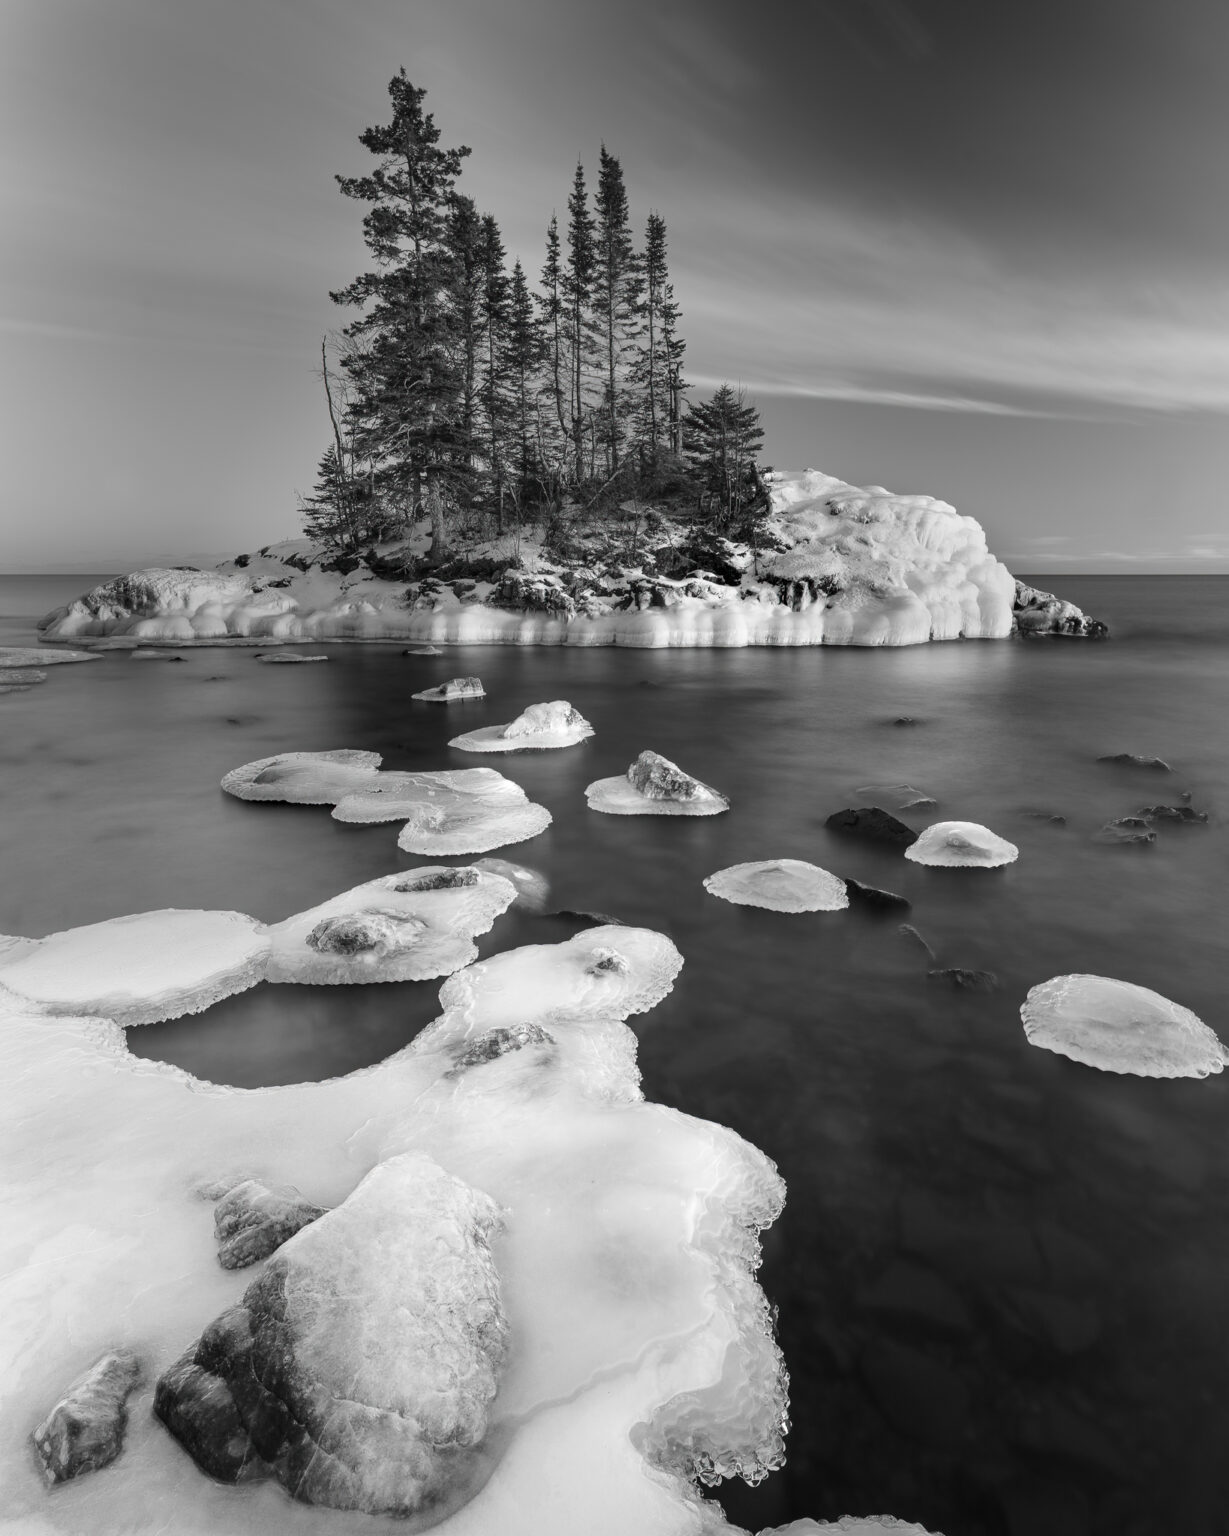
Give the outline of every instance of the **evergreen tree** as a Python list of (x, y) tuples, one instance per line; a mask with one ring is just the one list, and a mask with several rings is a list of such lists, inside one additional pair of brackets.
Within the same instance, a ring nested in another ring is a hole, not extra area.
[(743, 391), (723, 384), (707, 402), (691, 403), (686, 423), (687, 431), (686, 454), (704, 488), (701, 504), (711, 506), (717, 522), (727, 528), (736, 523), (761, 491), (756, 465), (763, 437), (758, 410), (746, 403)]
[(647, 449), (650, 464), (655, 464), (660, 446), (670, 440), (669, 392), (667, 375), (665, 338), (663, 334), (663, 309), (666, 299), (667, 272), (666, 253), (666, 228), (664, 220), (655, 212), (648, 215), (644, 252), (641, 259), (642, 287), (640, 305), (642, 339), (632, 370), (632, 379), (640, 392), (637, 414), (637, 427), (641, 442)]
[(682, 396), (689, 386), (685, 383), (682, 373), (682, 361), (686, 344), (678, 335), (679, 308), (674, 298), (673, 285), (667, 282), (664, 286), (661, 310), (662, 341), (667, 397), (667, 417), (669, 446), (674, 453), (681, 454), (684, 448), (683, 437)]
[(541, 274), (543, 296), (539, 298), (546, 351), (545, 361), (548, 372), (548, 385), (560, 436), (566, 442), (569, 436), (568, 421), (564, 405), (565, 343), (563, 331), (565, 319), (564, 294), (564, 276), (561, 264), (561, 252), (557, 218), (553, 213), (547, 230), (546, 259)]
[(363, 310), (346, 331), (366, 344), (347, 364), (358, 390), (353, 410), (378, 459), (380, 491), (402, 513), (422, 503), (433, 520), (437, 552), (446, 544), (445, 506), (465, 474), (463, 425), (460, 420), (464, 383), (460, 329), (456, 301), (456, 259), (449, 233), (453, 188), (468, 148), (441, 149), (439, 130), (423, 107), (425, 90), (413, 86), (402, 69), (388, 85), (393, 112), (391, 122), (367, 129), (359, 139), (379, 162), (370, 175), (336, 178), (344, 195), (371, 205), (363, 219), (364, 237), (375, 267), (332, 296), (339, 303)]
[(565, 338), (569, 353), (569, 413), (576, 482), (583, 482), (586, 477), (584, 450), (585, 410), (584, 377), (590, 350), (591, 325), (589, 313), (596, 266), (594, 220), (589, 208), (583, 165), (578, 162), (569, 199), (568, 257), (563, 279)]
[(603, 437), (606, 448), (606, 473), (611, 476), (619, 467), (624, 410), (622, 368), (636, 327), (640, 289), (639, 263), (633, 248), (626, 192), (621, 164), (602, 144), (600, 152), (600, 172), (595, 200), (596, 222), (596, 256), (592, 305), (601, 347), (604, 378), (603, 401)]
[(451, 205), (447, 235), (454, 262), (454, 301), (457, 330), (458, 361), (460, 373), (460, 395), (457, 449), (466, 466), (472, 467), (478, 444), (477, 408), (478, 402), (478, 359), (482, 338), (481, 308), (483, 284), (481, 251), (482, 223), (472, 198), (454, 193)]
[[(520, 260), (514, 263), (510, 287), (507, 338), (507, 364), (510, 386), (512, 426), (515, 442), (515, 469), (518, 507), (523, 504), (530, 484), (539, 466), (535, 438), (538, 371), (549, 356), (550, 343), (543, 336)], [(558, 378), (547, 384), (552, 390), (557, 388)]]
[(508, 311), (508, 280), (504, 269), (505, 253), (497, 222), (491, 214), (482, 217), (480, 242), (481, 294), (480, 311), (484, 350), (480, 373), (484, 413), (484, 448), (496, 512), (497, 530), (502, 532), (506, 476), (505, 449), (508, 385), (506, 358)]

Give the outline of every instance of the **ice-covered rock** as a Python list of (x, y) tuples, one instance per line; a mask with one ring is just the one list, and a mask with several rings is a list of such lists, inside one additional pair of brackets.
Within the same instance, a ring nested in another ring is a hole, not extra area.
[(431, 702), (447, 703), (464, 699), (485, 697), (485, 690), (480, 679), (472, 676), (452, 678), (441, 684), (412, 694), (413, 699)]
[(896, 846), (907, 847), (916, 841), (918, 835), (898, 818), (877, 805), (848, 808), (829, 814), (824, 823), (831, 830), (844, 834), (851, 834)]
[(495, 873), (431, 867), (379, 877), (345, 892), (320, 905), (267, 928), (270, 946), (267, 974), (269, 981), (318, 984), (345, 984), (422, 980), (451, 974), (477, 957), (474, 936), (488, 931), (496, 919), (516, 898), (515, 886)]
[(311, 1203), (292, 1185), (269, 1186), (258, 1180), (247, 1179), (234, 1186), (218, 1200), (214, 1214), (215, 1233), (218, 1241), (218, 1263), (225, 1269), (245, 1268), (266, 1258), (298, 1231), (324, 1214), (324, 1209)]
[(611, 814), (714, 815), (729, 810), (729, 801), (723, 794), (686, 773), (670, 760), (653, 751), (644, 750), (628, 768), (625, 775), (598, 780), (585, 788), (589, 808)]
[(913, 862), (938, 867), (998, 867), (1015, 861), (1018, 856), (1018, 847), (979, 824), (960, 821), (946, 821), (932, 824), (923, 831), (912, 845), (905, 849), (905, 857)]
[(261, 662), (271, 664), (319, 663), (328, 662), (329, 658), (326, 654), (307, 655), (295, 653), (269, 653), (260, 655), (255, 658)]
[(422, 1151), (389, 1158), (373, 1169), (344, 1203), (304, 1228), (280, 1248), (237, 1305), (221, 1315), (157, 1383), (154, 1410), (208, 1475), (226, 1483), (271, 1474), (303, 1503), (384, 1515), (447, 1514), (470, 1492), (507, 1350), (507, 1325), (490, 1240), (500, 1221), (496, 1202), (448, 1173)]
[(406, 656), (438, 656), (444, 654), (440, 648), (430, 645), (407, 648), (402, 654)]
[(0, 953), (0, 987), (18, 998), (34, 1012), (50, 1015), (103, 1014), (126, 1026), (154, 1023), (202, 1011), (216, 1002), (256, 984), (264, 976), (269, 954), (269, 940), (255, 919), (237, 912), (168, 909), (112, 919), (55, 933), (26, 948)]
[(1026, 635), (1049, 634), (1090, 638), (1105, 638), (1109, 635), (1108, 627), (1101, 621), (1086, 615), (1073, 604), (1017, 580), (1015, 586), (1013, 614), (1017, 631)]
[(711, 894), (733, 903), (787, 913), (803, 913), (844, 909), (850, 904), (844, 881), (820, 867), (805, 861), (787, 858), (738, 864), (721, 870), (705, 878), (704, 886)]
[(594, 734), (592, 725), (565, 700), (530, 706), (511, 722), (503, 726), (485, 727), (453, 738), (449, 743), (451, 747), (470, 752), (505, 752), (566, 747), (580, 742)]
[(1031, 988), (1020, 1012), (1029, 1043), (1103, 1070), (1152, 1077), (1204, 1077), (1221, 1071), (1228, 1056), (1215, 1033), (1188, 1009), (1147, 988), (1120, 980), (1083, 973), (1059, 976)]
[(250, 762), (226, 773), (220, 785), (227, 794), (249, 801), (278, 801), (299, 804), (334, 804), (376, 783), (381, 754), (355, 749), (336, 749), (316, 752), (291, 752)]
[(57, 646), (53, 648), (49, 647), (0, 647), (0, 671), (33, 667), (39, 668), (54, 665), (97, 660), (101, 658), (92, 651), (78, 651)]
[(128, 1350), (112, 1350), (102, 1356), (73, 1383), (33, 1432), (33, 1440), (46, 1483), (51, 1487), (111, 1464), (121, 1453), (128, 1420), (126, 1405), (142, 1374), (140, 1360)]
[(604, 1017), (622, 1019), (652, 1007), (670, 992), (683, 960), (672, 941), (651, 930), (620, 925), (590, 928), (561, 944), (524, 946), (489, 958), (454, 974), (443, 986), (439, 997), (448, 1014), (464, 1023), (469, 1036), (534, 1020), (547, 1025), (557, 1016), (571, 1019)]
[(812, 1536), (818, 1532), (828, 1532), (835, 1536), (942, 1536), (942, 1533), (929, 1531), (920, 1525), (887, 1515), (874, 1516), (845, 1516), (835, 1521), (817, 1520), (805, 1518), (793, 1521), (786, 1525), (762, 1530), (758, 1536)]
[(385, 772), (373, 775), (357, 790), (337, 800), (331, 815), (339, 821), (364, 824), (408, 819), (424, 805), (452, 808), (468, 800), (480, 800), (491, 807), (497, 804), (515, 805), (523, 803), (526, 797), (519, 786), (492, 768), (413, 772)]

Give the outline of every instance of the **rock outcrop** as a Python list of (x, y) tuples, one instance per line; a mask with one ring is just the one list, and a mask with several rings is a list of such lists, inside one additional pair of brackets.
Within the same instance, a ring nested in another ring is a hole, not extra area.
[(106, 1466), (120, 1455), (128, 1420), (126, 1402), (142, 1376), (140, 1361), (130, 1351), (118, 1350), (103, 1355), (86, 1372), (75, 1380), (33, 1433), (34, 1446), (47, 1483), (52, 1486)]

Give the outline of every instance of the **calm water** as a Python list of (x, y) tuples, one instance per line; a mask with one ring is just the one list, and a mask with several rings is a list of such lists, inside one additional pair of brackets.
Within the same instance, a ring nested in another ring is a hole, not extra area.
[[(327, 667), (264, 668), (249, 651), (191, 650), (183, 663), (134, 662), (124, 653), (53, 670), (45, 686), (0, 698), (0, 930), (31, 935), (159, 906), (239, 908), (273, 921), (374, 876), (423, 861), (397, 853), (394, 826), (342, 827), (320, 809), (241, 804), (216, 788), (226, 769), (284, 749), (375, 748), (390, 769), (474, 765), (445, 744), (460, 729), (509, 719), (530, 702), (567, 697), (596, 725), (597, 737), (573, 751), (502, 758), (497, 766), (555, 813), (547, 834), (500, 852), (548, 874), (559, 908), (594, 908), (671, 934), (687, 961), (672, 997), (635, 1025), (648, 1097), (732, 1126), (776, 1158), (790, 1187), (786, 1215), (767, 1237), (762, 1282), (778, 1308), (794, 1403), (788, 1467), (755, 1490), (722, 1494), (732, 1516), (753, 1529), (801, 1517), (890, 1511), (952, 1536), (1212, 1536), (1229, 1528), (1229, 1341), (1223, 1301), (1229, 1256), (1229, 1077), (1169, 1084), (1098, 1073), (1026, 1045), (1017, 1011), (1028, 987), (1062, 971), (1105, 973), (1149, 986), (1189, 1006), (1228, 1040), (1225, 898), (1229, 777), (1229, 578), (1058, 578), (1047, 582), (1111, 624), (1112, 642), (961, 643), (899, 650), (593, 651), (456, 648), (441, 658), (403, 658), (398, 647), (331, 647)], [(251, 1085), (329, 1076), (384, 1057), (437, 1013), (435, 983), (347, 989), (263, 986), (195, 1018), (129, 1032), (131, 1047), (220, 1082)], [(899, 915), (773, 916), (708, 898), (701, 878), (734, 861), (795, 855), (903, 894), (941, 963), (994, 970), (998, 992), (959, 995), (927, 979), (924, 953), (898, 932)], [(927, 790), (940, 811), (904, 818), (979, 820), (1020, 845), (1019, 862), (1002, 871), (934, 871), (824, 830), (829, 812), (858, 802), (857, 786), (904, 781)], [(651, 745), (731, 795), (733, 813), (713, 820), (607, 818), (587, 811), (582, 789)], [(1185, 791), (1213, 817), (1209, 827), (1162, 830), (1151, 848), (1104, 847), (1091, 836), (1103, 822)], [(31, 617), (78, 593), (94, 578), (5, 578), (0, 589), (0, 644), (32, 641)], [(575, 925), (511, 911), (481, 951), (567, 937)], [(483, 676), (489, 699), (447, 709), (410, 702), (413, 690), (470, 671)], [(1097, 765), (1098, 753), (1158, 754), (1176, 767), (1172, 777)], [(1022, 817), (1029, 808), (1065, 815), (1062, 828)]]

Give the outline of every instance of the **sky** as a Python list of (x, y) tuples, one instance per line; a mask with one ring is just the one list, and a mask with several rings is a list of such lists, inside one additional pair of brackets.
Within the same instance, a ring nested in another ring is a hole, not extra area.
[(665, 217), (693, 396), (740, 383), (762, 413), (766, 462), (945, 498), (983, 522), (995, 552), (1020, 571), (1229, 571), (1229, 6), (1216, 0), (624, 0), (4, 0), (0, 37), (0, 570), (120, 570), (164, 560), (210, 560), (298, 532), (297, 493), (309, 491), (330, 430), (316, 368), (321, 336), (348, 318), (328, 297), (366, 267), (358, 205), (340, 195), (333, 177), (369, 167), (357, 135), (388, 116), (387, 80), (400, 65), (423, 88), (445, 144), (471, 146), (459, 187), (499, 220), (508, 251), (536, 275), (550, 213), (562, 214), (578, 158), (594, 180), (602, 143), (622, 162), (636, 225), (653, 209)]

